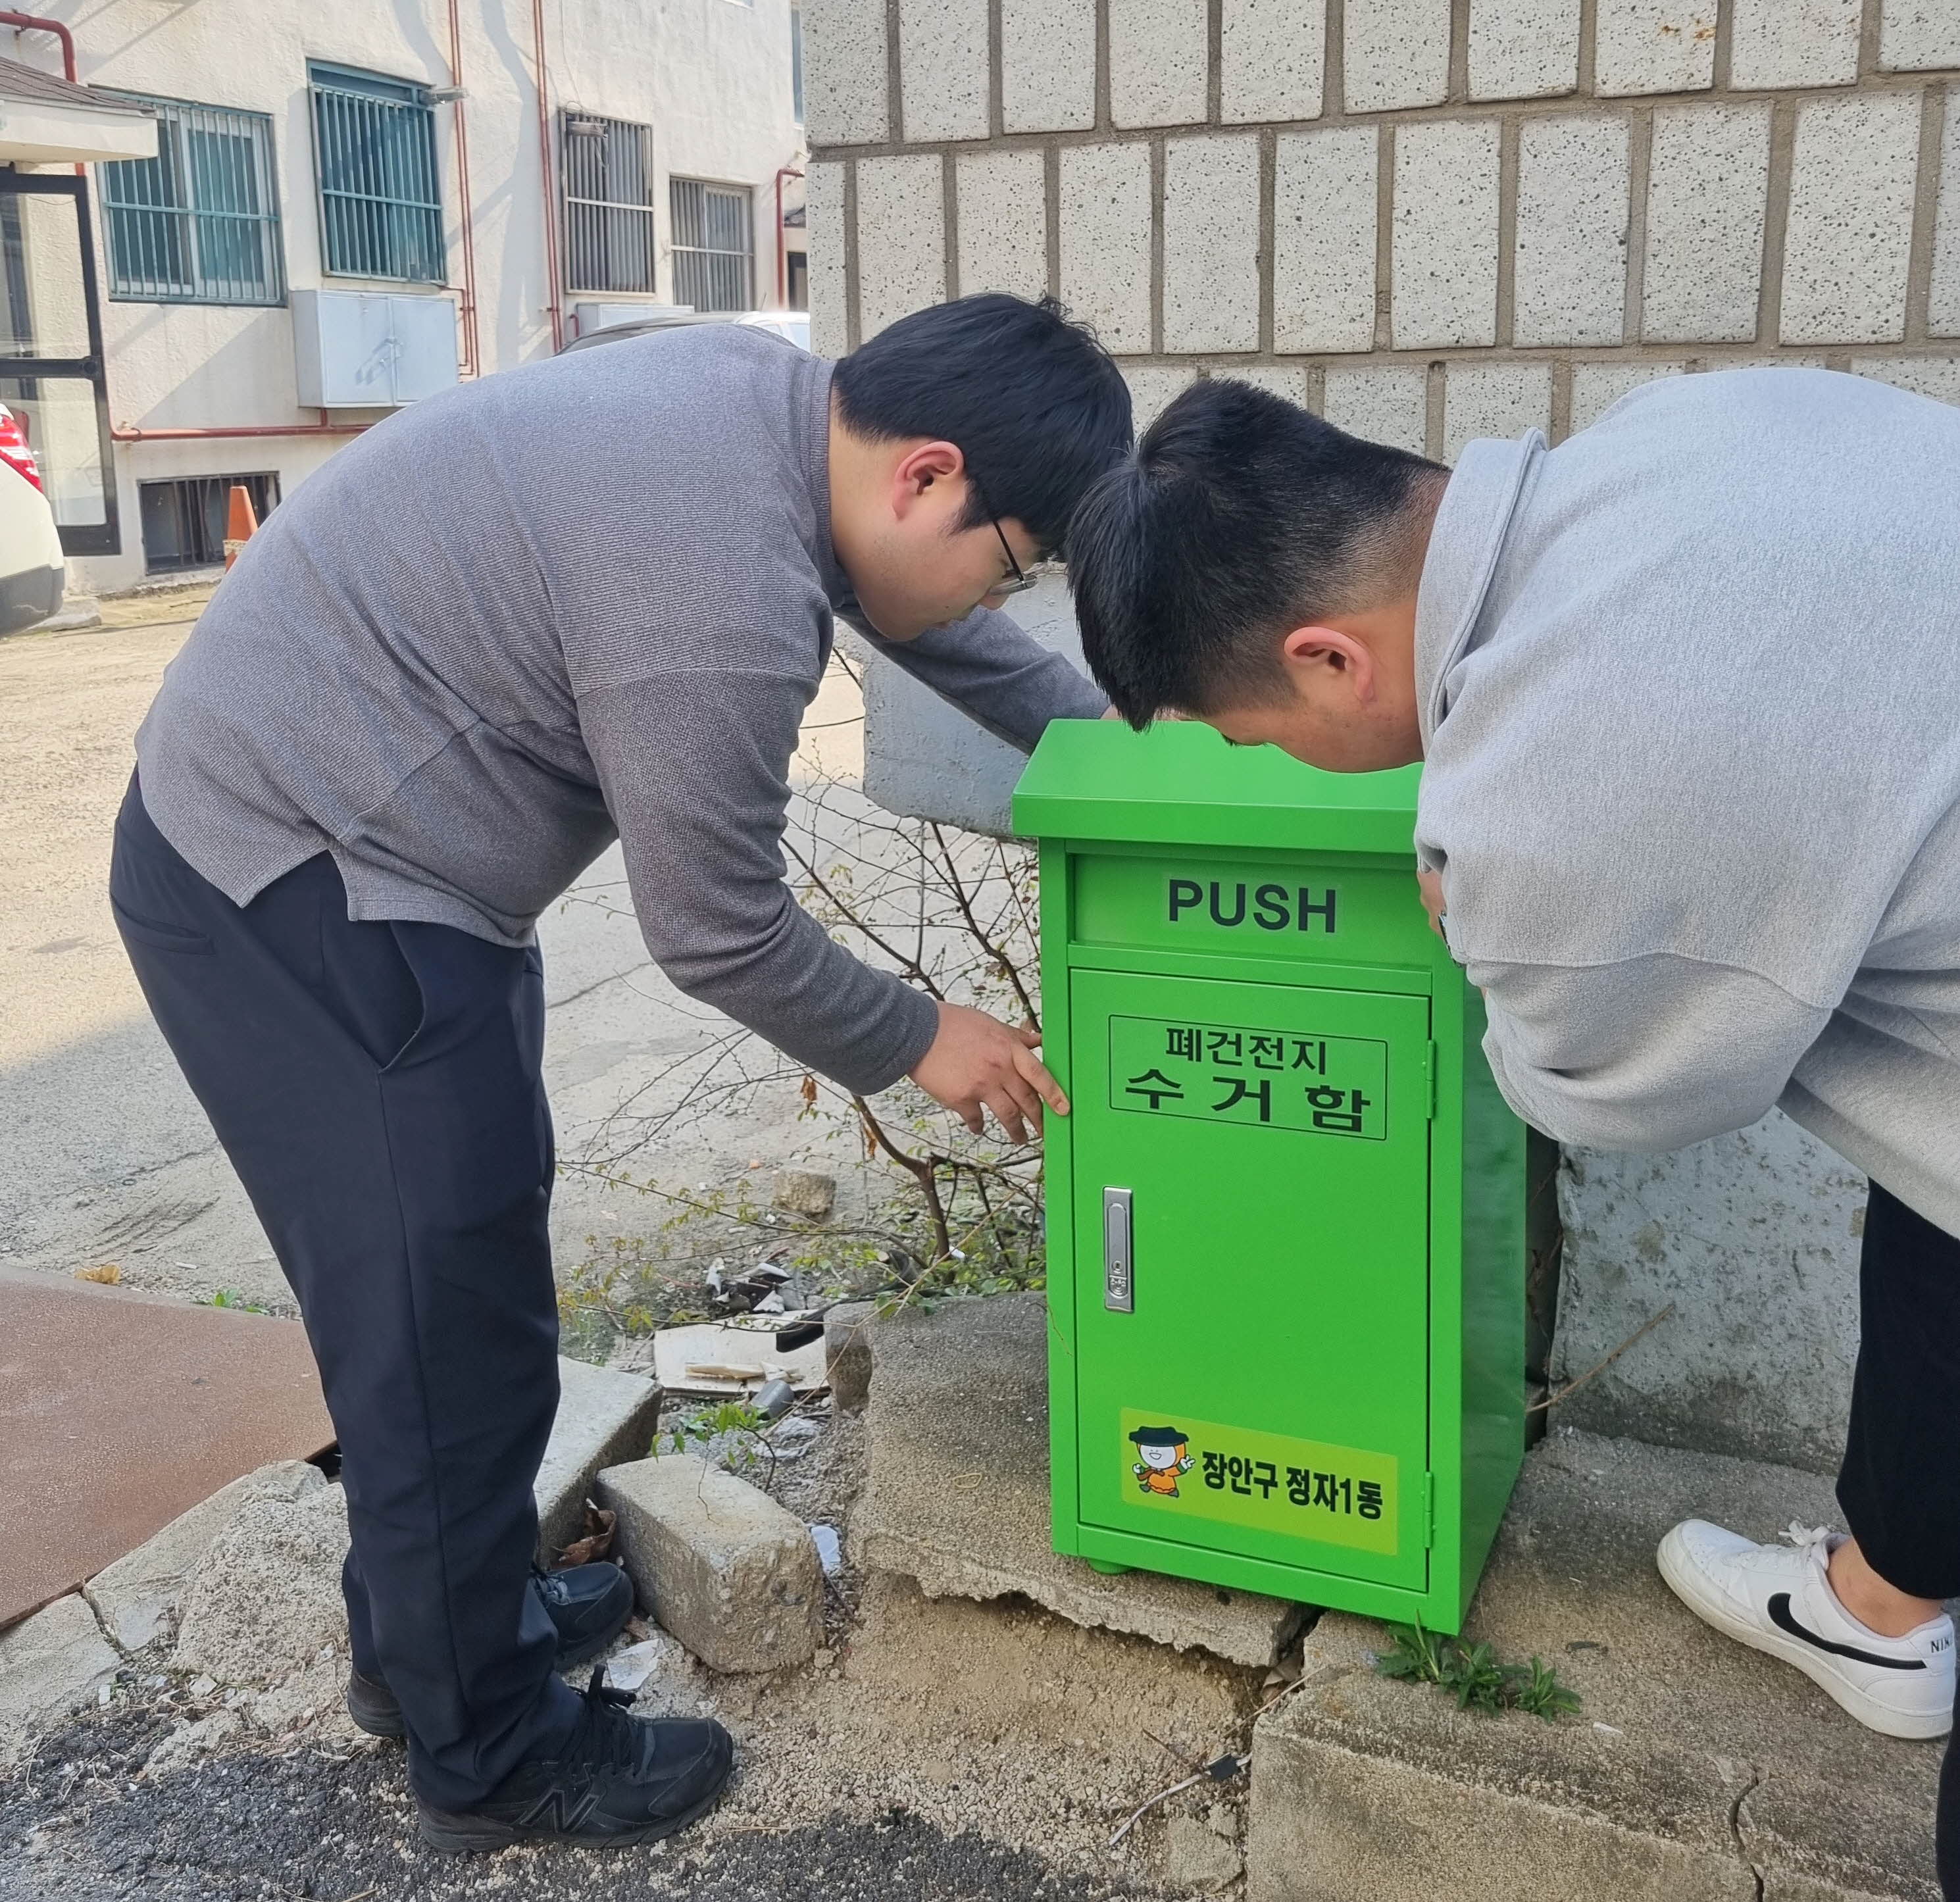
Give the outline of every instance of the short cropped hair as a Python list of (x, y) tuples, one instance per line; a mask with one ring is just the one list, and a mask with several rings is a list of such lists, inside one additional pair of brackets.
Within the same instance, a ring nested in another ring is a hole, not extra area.
[(1219, 377), (1185, 390), (1152, 425), (1134, 453), (1085, 496), (1069, 530), (1069, 569), (1087, 662), (1122, 716), (1140, 729), (1166, 710), (1198, 714), (1273, 700), (1282, 677), (1279, 643), (1293, 627), (1378, 603), (1407, 539), (1407, 510), (1424, 477), (1445, 472), (1424, 458), (1350, 435), (1297, 406), (1245, 383)]
[(1063, 553), (1070, 517), (1085, 491), (1128, 453), (1133, 437), (1128, 386), (1090, 329), (1071, 320), (1058, 302), (996, 294), (972, 296), (924, 309), (899, 320), (836, 364), (833, 385), (842, 421), (854, 435), (878, 441), (919, 437), (950, 441), (962, 450), (974, 487), (962, 526), (977, 526), (989, 517), (1019, 520), (1045, 555)]

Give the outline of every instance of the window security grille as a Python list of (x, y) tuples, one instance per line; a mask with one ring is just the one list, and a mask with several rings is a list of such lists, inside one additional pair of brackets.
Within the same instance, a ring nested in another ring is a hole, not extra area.
[(107, 227), (112, 299), (255, 305), (283, 302), (284, 287), (272, 121), (269, 116), (135, 94), (123, 94), (155, 110), (159, 145), (155, 157), (104, 164), (99, 177)]
[(675, 301), (703, 311), (743, 311), (754, 308), (752, 226), (750, 195), (746, 189), (714, 186), (701, 181), (675, 178), (669, 180)]
[(566, 288), (574, 291), (654, 293), (657, 288), (653, 201), (648, 157), (650, 126), (581, 113), (561, 114), (561, 145), (566, 211)]
[(325, 269), (330, 274), (410, 281), (442, 283), (447, 275), (442, 208), (436, 158), (434, 111), (425, 87), (411, 83), (314, 64), (309, 66)]
[(217, 565), (222, 561), (231, 488), (243, 485), (250, 494), (256, 515), (262, 523), (280, 499), (278, 474), (263, 472), (140, 482), (139, 507), (146, 571), (157, 573)]

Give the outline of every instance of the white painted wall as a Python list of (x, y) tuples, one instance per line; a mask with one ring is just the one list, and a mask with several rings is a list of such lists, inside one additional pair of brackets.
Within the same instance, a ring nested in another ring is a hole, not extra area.
[[(672, 174), (749, 187), (754, 205), (756, 301), (765, 308), (776, 303), (775, 170), (801, 163), (802, 135), (792, 105), (790, 0), (537, 0), (545, 17), (545, 99), (552, 114), (571, 109), (651, 125), (660, 300), (671, 298), (667, 181)], [(38, 8), (74, 30), (82, 81), (272, 115), (281, 189), (282, 237), (288, 288), (377, 287), (322, 272), (307, 78), (308, 59), (328, 60), (441, 88), (451, 84), (447, 0), (66, 0)], [(460, 14), (482, 368), (485, 374), (552, 353), (553, 291), (546, 266), (532, 0), (462, 0)], [(110, 402), (115, 424), (143, 428), (294, 425), (320, 420), (298, 403), (290, 310), (113, 301), (103, 304)], [(123, 553), (72, 563), (75, 590), (113, 590), (145, 579), (136, 485), (162, 477), (275, 470), (287, 495), (348, 438), (317, 435), (118, 444), (116, 454)], [(437, 106), (437, 145), (447, 216), (450, 296), (460, 299), (463, 262), (452, 107)], [(49, 35), (0, 30), (0, 55), (59, 72), (59, 50)], [(557, 291), (563, 336), (571, 339), (574, 294)], [(788, 180), (785, 205), (801, 204), (800, 181)]]

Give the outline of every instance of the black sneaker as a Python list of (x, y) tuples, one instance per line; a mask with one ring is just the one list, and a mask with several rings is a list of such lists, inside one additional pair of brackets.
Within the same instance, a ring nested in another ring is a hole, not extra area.
[[(625, 1572), (614, 1564), (597, 1563), (549, 1573), (533, 1566), (531, 1582), (557, 1629), (559, 1640), (554, 1668), (564, 1670), (590, 1659), (618, 1636), (633, 1611), (633, 1585)], [(406, 1733), (399, 1703), (385, 1681), (351, 1671), (346, 1691), (347, 1709), (355, 1725), (371, 1735), (399, 1739)]]
[(724, 1727), (710, 1719), (657, 1719), (628, 1716), (632, 1694), (608, 1687), (596, 1667), (578, 1722), (558, 1757), (523, 1763), (481, 1802), (463, 1811), (443, 1811), (416, 1798), (420, 1832), (430, 1846), (444, 1851), (495, 1850), (520, 1841), (558, 1840), (584, 1847), (626, 1846), (663, 1839), (695, 1821), (711, 1808), (727, 1783), (734, 1761), (732, 1739)]

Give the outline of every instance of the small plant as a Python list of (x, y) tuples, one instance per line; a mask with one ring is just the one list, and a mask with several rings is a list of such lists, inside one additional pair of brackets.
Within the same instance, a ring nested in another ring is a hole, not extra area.
[(695, 1447), (709, 1453), (717, 1442), (727, 1438), (731, 1442), (724, 1456), (725, 1463), (747, 1470), (759, 1465), (766, 1454), (773, 1469), (773, 1453), (762, 1435), (767, 1423), (755, 1407), (744, 1402), (725, 1401), (711, 1408), (702, 1407), (683, 1416), (663, 1434), (657, 1436), (652, 1451), (684, 1453)]
[(1392, 1627), (1394, 1646), (1375, 1658), (1375, 1671), (1384, 1678), (1434, 1684), (1453, 1697), (1459, 1708), (1491, 1716), (1514, 1708), (1551, 1722), (1580, 1708), (1580, 1695), (1559, 1681), (1555, 1669), (1534, 1656), (1528, 1665), (1503, 1665), (1488, 1642), (1466, 1646), (1459, 1640), (1430, 1634), (1418, 1621), (1414, 1626)]
[(207, 1300), (198, 1304), (260, 1315), (266, 1314), (269, 1311), (262, 1304), (249, 1301), (238, 1291), (221, 1287)]

